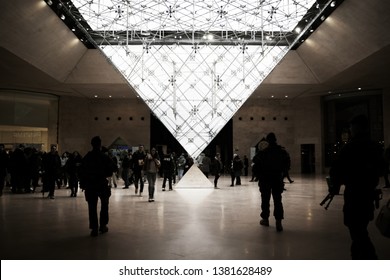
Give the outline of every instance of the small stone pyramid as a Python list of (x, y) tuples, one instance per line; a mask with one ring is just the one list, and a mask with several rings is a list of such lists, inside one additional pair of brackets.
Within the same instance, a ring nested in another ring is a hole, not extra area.
[(181, 189), (208, 188), (213, 188), (213, 184), (212, 183), (201, 171), (195, 163), (186, 173), (177, 184), (175, 187), (177, 189)]

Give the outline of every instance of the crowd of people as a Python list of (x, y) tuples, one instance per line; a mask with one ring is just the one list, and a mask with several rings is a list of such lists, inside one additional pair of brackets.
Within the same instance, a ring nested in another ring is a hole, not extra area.
[[(33, 147), (26, 147), (20, 144), (13, 150), (6, 150), (4, 144), (0, 144), (0, 175), (1, 195), (5, 186), (13, 193), (29, 193), (40, 191), (49, 198), (54, 199), (55, 189), (67, 188), (71, 190), (70, 197), (76, 197), (80, 187), (80, 173), (83, 156), (77, 151), (70, 152), (66, 151), (60, 154), (56, 145), (51, 145), (49, 152), (40, 151)], [(203, 156), (203, 160), (195, 160), (186, 153), (182, 153), (178, 156), (169, 150), (164, 153), (158, 152), (156, 147), (146, 151), (144, 145), (139, 145), (138, 150), (109, 150), (102, 145), (102, 150), (114, 163), (113, 175), (108, 177), (109, 187), (117, 188), (119, 179), (123, 180), (124, 188), (128, 189), (130, 185), (134, 184), (136, 194), (143, 195), (145, 181), (149, 183), (148, 174), (154, 173), (163, 179), (163, 190), (167, 189), (172, 190), (174, 184), (181, 179), (195, 162), (207, 177), (214, 173), (219, 176), (225, 172), (224, 165), (218, 153), (212, 160), (207, 156)]]
[(75, 181), (77, 177), (78, 167), (82, 157), (77, 151), (70, 153), (65, 152), (60, 156), (58, 153), (56, 145), (52, 145), (49, 152), (43, 152), (31, 147), (24, 147), (24, 145), (19, 145), (16, 149), (9, 151), (5, 150), (4, 144), (0, 144), (0, 177), (1, 195), (5, 186), (8, 186), (13, 193), (26, 193), (35, 192), (37, 187), (42, 186), (42, 193), (48, 192), (50, 198), (54, 198), (54, 189), (56, 185), (59, 188), (69, 185), (72, 189), (72, 194), (76, 194), (78, 185)]
[[(147, 151), (143, 145), (139, 145), (136, 151), (128, 150), (118, 154), (102, 146), (100, 136), (91, 139), (92, 150), (83, 157), (76, 150), (72, 153), (64, 152), (60, 157), (56, 145), (52, 145), (49, 152), (40, 152), (33, 148), (20, 146), (13, 151), (6, 151), (3, 144), (0, 144), (0, 191), (2, 196), (4, 185), (9, 186), (13, 193), (24, 193), (35, 192), (41, 182), (43, 196), (48, 192), (48, 198), (54, 199), (55, 188), (68, 187), (71, 191), (71, 197), (76, 197), (79, 187), (84, 191), (89, 211), (89, 223), (92, 236), (108, 232), (108, 206), (112, 188), (116, 188), (119, 177), (123, 180), (125, 190), (134, 183), (135, 194), (141, 196), (147, 182), (149, 202), (154, 202), (154, 196), (157, 176), (162, 178), (162, 191), (172, 190), (176, 180), (180, 181), (185, 174), (195, 163), (206, 176), (214, 175), (214, 188), (218, 189), (218, 180), (223, 173), (230, 172), (231, 187), (241, 185), (241, 175), (248, 176), (249, 160), (245, 155), (242, 159), (236, 152), (230, 161), (224, 164), (219, 153), (211, 158), (209, 154), (203, 153), (195, 160), (182, 152), (179, 157), (169, 149), (160, 155), (155, 147)], [(384, 176), (386, 188), (390, 187), (388, 179), (390, 150), (389, 147), (384, 154), (382, 149), (368, 137), (368, 123), (366, 118), (360, 116), (351, 122), (351, 141), (344, 147), (331, 167), (330, 177), (336, 186), (345, 185), (344, 202), (344, 223), (349, 229), (352, 241), (351, 252), (352, 259), (377, 259), (374, 246), (371, 241), (367, 229), (368, 224), (373, 218), (374, 205), (375, 199), (374, 194), (379, 182), (379, 178)], [(258, 182), (261, 197), (260, 226), (270, 227), (271, 205), (269, 199), (273, 199), (273, 214), (278, 232), (283, 231), (282, 221), (284, 217), (282, 198), (285, 177), (292, 183), (289, 173), (291, 162), (289, 154), (286, 149), (277, 143), (276, 135), (271, 132), (258, 143), (256, 155), (252, 159), (252, 181)], [(99, 199), (101, 203), (100, 217), (98, 217), (97, 207)]]

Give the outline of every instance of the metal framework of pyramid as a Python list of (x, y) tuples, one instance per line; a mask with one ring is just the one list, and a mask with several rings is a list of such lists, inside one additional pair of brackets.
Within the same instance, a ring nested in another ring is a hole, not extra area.
[(85, 20), (89, 26), (84, 28), (96, 45), (122, 74), (154, 113), (192, 157), (196, 158), (206, 147), (280, 61), (296, 41), (300, 38), (299, 34), (312, 22), (331, 1), (299, 0), (267, 0), (245, 1), (231, 0), (217, 1), (195, 0), (115, 0), (97, 0), (83, 1), (73, 0), (69, 6), (69, 11), (76, 20)]

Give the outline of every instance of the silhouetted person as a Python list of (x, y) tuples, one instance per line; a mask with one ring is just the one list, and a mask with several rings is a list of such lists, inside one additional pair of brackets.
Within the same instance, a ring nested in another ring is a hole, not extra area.
[(76, 151), (75, 151), (71, 154), (69, 154), (69, 157), (67, 161), (66, 167), (66, 171), (69, 177), (69, 187), (71, 191), (71, 197), (75, 197), (77, 196), (79, 181), (79, 176), (81, 165), (82, 160), (82, 156)]
[[(269, 145), (269, 144), (264, 136), (257, 144), (256, 147), (256, 154), (260, 151), (261, 151), (268, 147)], [(258, 181), (258, 178), (256, 177), (258, 172), (257, 170), (257, 166), (256, 166), (254, 161), (253, 161), (255, 157), (253, 157), (252, 160), (252, 178), (249, 182)]]
[(166, 182), (168, 179), (169, 189), (169, 190), (173, 190), (172, 185), (172, 177), (174, 170), (174, 165), (170, 150), (168, 149), (167, 153), (163, 155), (161, 162), (161, 166), (163, 173), (163, 179), (162, 190), (165, 191), (166, 186)]
[[(101, 150), (101, 140), (99, 136), (96, 136), (91, 139), (92, 150), (85, 155), (82, 161), (81, 168), (81, 186), (85, 191), (85, 198), (88, 203), (89, 217), (89, 227), (91, 230), (91, 236), (97, 236), (99, 231), (102, 233), (106, 233), (108, 229), (107, 225), (109, 221), (109, 198), (111, 195), (111, 188), (109, 187), (107, 178), (113, 175), (114, 168), (114, 164), (107, 154), (103, 153)], [(99, 198), (101, 203), (100, 216), (98, 219), (97, 207)]]
[(155, 185), (157, 178), (158, 170), (161, 164), (160, 162), (159, 155), (156, 149), (152, 148), (149, 154), (148, 152), (145, 159), (145, 170), (148, 183), (148, 191), (149, 197), (148, 201), (150, 202), (154, 202)]
[(369, 223), (374, 217), (376, 189), (379, 182), (379, 178), (383, 175), (383, 170), (384, 162), (380, 145), (370, 140), (369, 135), (369, 125), (367, 117), (360, 115), (350, 121), (351, 141), (344, 146), (332, 166), (329, 173), (336, 190), (341, 185), (345, 185), (343, 213), (344, 213), (344, 224), (348, 227), (352, 241), (351, 248), (351, 255), (352, 259), (377, 259), (377, 257), (374, 246), (371, 242), (367, 228)]
[(43, 188), (42, 190), (43, 196), (45, 191), (49, 191), (48, 198), (53, 199), (54, 199), (54, 195), (56, 182), (60, 172), (61, 164), (60, 156), (58, 154), (56, 145), (51, 145), (51, 149), (49, 153), (44, 154), (42, 161), (44, 174), (43, 172)]
[(132, 158), (132, 164), (131, 164), (133, 172), (135, 189), (135, 194), (137, 194), (138, 192), (138, 188), (140, 188), (139, 193), (139, 194), (141, 197), (143, 192), (144, 186), (144, 164), (146, 155), (144, 150), (144, 146), (143, 145), (139, 145), (138, 150), (133, 153)]
[(212, 166), (213, 171), (214, 175), (214, 188), (217, 189), (218, 189), (218, 181), (220, 177), (223, 172), (223, 165), (221, 159), (221, 157), (219, 153), (216, 153)]
[(257, 153), (253, 159), (256, 166), (256, 176), (258, 179), (258, 183), (261, 194), (261, 210), (260, 217), (261, 215), (260, 225), (269, 226), (270, 206), (270, 199), (272, 194), (274, 205), (274, 210), (273, 214), (276, 221), (276, 228), (279, 232), (283, 230), (282, 223), (282, 219), (284, 219), (284, 211), (282, 201), (282, 194), (284, 187), (283, 176), (287, 166), (288, 156), (286, 150), (278, 144), (274, 133), (270, 133), (266, 136), (266, 140), (269, 146), (265, 148)]
[(288, 159), (287, 157), (287, 167), (285, 171), (284, 172), (284, 178), (288, 178), (286, 179), (288, 180), (290, 184), (294, 182), (291, 178), (289, 174), (289, 170), (291, 169), (291, 161), (290, 156), (287, 152)]
[(184, 153), (182, 153), (177, 160), (177, 164), (176, 164), (177, 166), (178, 178), (179, 182), (183, 176), (186, 163), (186, 159), (184, 155)]
[(245, 154), (243, 158), (244, 170), (244, 176), (248, 176), (249, 160), (247, 156)]
[(122, 162), (122, 171), (121, 176), (124, 182), (124, 186), (123, 189), (128, 189), (129, 187), (132, 183), (132, 175), (130, 175), (130, 172), (132, 172), (131, 168), (131, 164), (132, 154), (130, 150), (128, 150), (124, 156)]
[(233, 157), (233, 159), (231, 163), (231, 185), (229, 186), (233, 187), (234, 185), (235, 182), (236, 184), (237, 185), (241, 185), (241, 180), (242, 170), (244, 166), (243, 162), (239, 156), (238, 154), (234, 154)]
[(206, 154), (205, 154), (200, 165), (200, 168), (204, 175), (208, 178), (209, 178), (210, 169), (211, 161), (210, 157)]
[(6, 178), (9, 161), (9, 157), (6, 151), (5, 152), (5, 148), (4, 144), (0, 144), (0, 197), (3, 193), (3, 189), (5, 185), (5, 180)]

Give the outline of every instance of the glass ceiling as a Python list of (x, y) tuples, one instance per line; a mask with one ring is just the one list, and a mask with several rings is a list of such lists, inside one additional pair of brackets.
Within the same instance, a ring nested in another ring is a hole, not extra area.
[(299, 36), (330, 2), (307, 0), (298, 1), (288, 0), (267, 0), (247, 1), (229, 0), (221, 1), (187, 0), (170, 1), (166, 0), (123, 1), (107, 0), (82, 1), (74, 0), (70, 12), (76, 20), (84, 20), (89, 24), (85, 30), (94, 42), (126, 79), (155, 114), (192, 157), (197, 157), (231, 118), (285, 55), (294, 43), (299, 40)]

